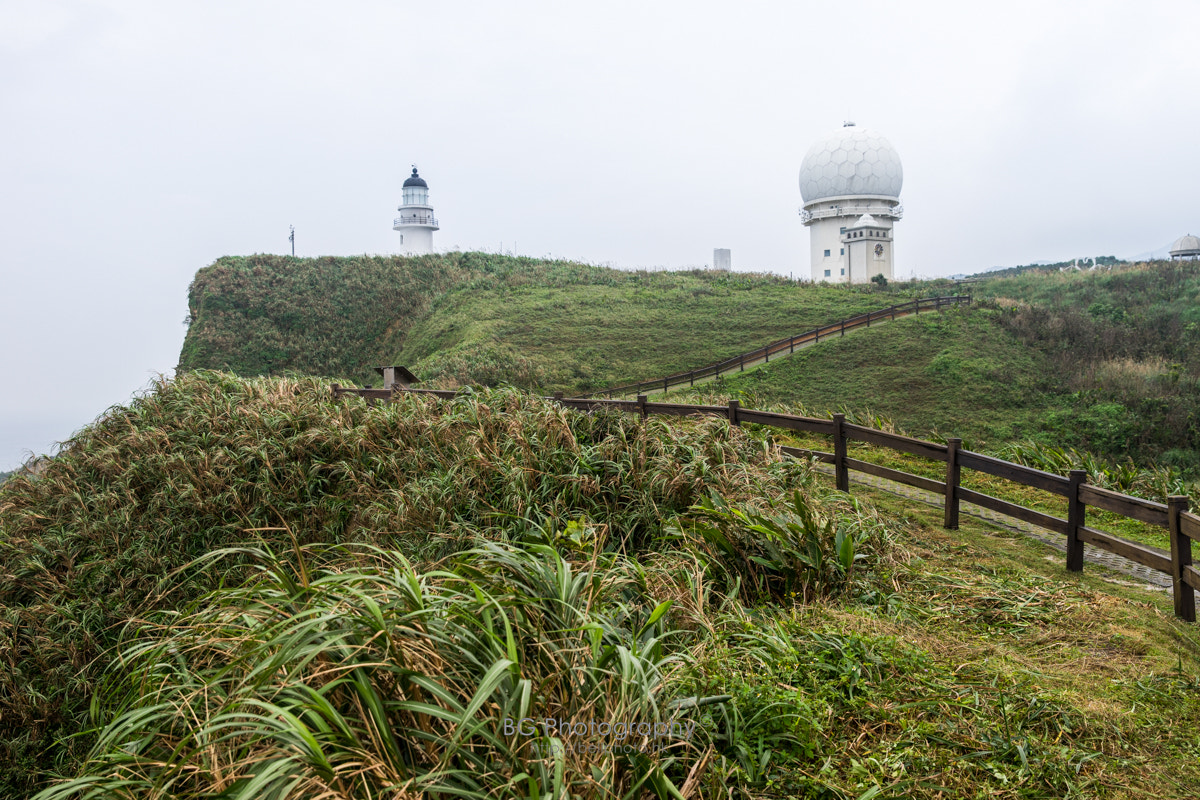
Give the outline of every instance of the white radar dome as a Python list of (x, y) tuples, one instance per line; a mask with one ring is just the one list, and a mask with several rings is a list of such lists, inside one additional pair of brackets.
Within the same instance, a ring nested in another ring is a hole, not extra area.
[(799, 179), (800, 189), (805, 204), (828, 198), (846, 196), (880, 196), (898, 199), (903, 184), (903, 174), (899, 156), (888, 140), (876, 132), (855, 126), (850, 123), (818, 141), (809, 149), (802, 162)]

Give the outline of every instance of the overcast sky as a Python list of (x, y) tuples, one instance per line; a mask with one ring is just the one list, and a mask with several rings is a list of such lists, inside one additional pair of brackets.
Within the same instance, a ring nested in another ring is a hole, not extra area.
[(437, 248), (506, 250), (629, 267), (684, 267), (710, 264), (714, 246), (731, 248), (734, 268), (809, 275), (807, 233), (799, 221), (798, 168), (810, 143), (851, 119), (888, 137), (903, 161), (905, 217), (896, 226), (897, 276), (931, 276), (1096, 254), (1130, 257), (1161, 249), (1186, 232), (1200, 232), (1200, 122), (1197, 2), (825, 2), (452, 2), (77, 2), (0, 0), (0, 370), (0, 470), (14, 467), (174, 369), (183, 337), (187, 286), (196, 271), (221, 255), (287, 251), (288, 225), (295, 225), (297, 255), (393, 253), (400, 242), (390, 226), (410, 164), (418, 164), (440, 221)]

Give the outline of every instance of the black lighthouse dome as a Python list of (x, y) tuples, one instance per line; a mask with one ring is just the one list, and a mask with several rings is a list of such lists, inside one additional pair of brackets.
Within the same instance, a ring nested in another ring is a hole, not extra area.
[(404, 182), (403, 186), (404, 188), (415, 187), (428, 188), (426, 181), (419, 176), (417, 168), (414, 166), (412, 171), (412, 175)]

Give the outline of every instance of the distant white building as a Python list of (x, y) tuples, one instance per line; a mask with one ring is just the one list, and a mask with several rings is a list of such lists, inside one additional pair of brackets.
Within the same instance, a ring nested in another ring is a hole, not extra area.
[(808, 151), (801, 165), (799, 181), (804, 205), (800, 212), (802, 222), (810, 231), (811, 267), (813, 281), (865, 283), (880, 274), (891, 281), (894, 267), (893, 224), (904, 215), (899, 198), (903, 180), (901, 162), (892, 145), (881, 135), (847, 121), (842, 128), (816, 142)]
[(415, 165), (411, 175), (404, 183), (402, 189), (402, 203), (398, 209), (401, 215), (394, 220), (393, 230), (400, 232), (401, 253), (413, 255), (433, 252), (432, 233), (440, 228), (428, 200), (428, 184), (419, 175)]
[(1195, 259), (1200, 258), (1200, 237), (1188, 234), (1174, 241), (1169, 251), (1170, 258), (1173, 260), (1180, 259)]
[(713, 259), (713, 269), (721, 271), (731, 271), (731, 250), (727, 248), (714, 248)]

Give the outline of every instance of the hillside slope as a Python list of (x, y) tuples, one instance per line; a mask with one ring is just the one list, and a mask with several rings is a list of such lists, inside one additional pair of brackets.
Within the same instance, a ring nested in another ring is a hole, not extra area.
[[(799, 284), (774, 276), (708, 272), (628, 272), (579, 264), (473, 253), (455, 253), (417, 258), (291, 259), (269, 256), (223, 259), (198, 273), (190, 294), (192, 320), (179, 365), (182, 369), (219, 368), (250, 376), (287, 370), (378, 383), (371, 367), (392, 362), (409, 366), (430, 386), (503, 385), (577, 394), (697, 367), (811, 327), (918, 296), (953, 294), (959, 289), (948, 280), (868, 288)], [(882, 411), (912, 431), (963, 435), (979, 446), (1032, 437), (1052, 446), (1082, 447), (1111, 458), (1163, 463), (1200, 475), (1200, 265), (1176, 262), (1128, 266), (1090, 272), (1028, 272), (971, 284), (982, 308), (952, 324), (912, 322), (857, 334), (845, 343), (829, 343), (731, 385), (768, 401), (803, 403), (818, 411), (843, 407)]]
[(871, 290), (805, 285), (774, 276), (711, 272), (631, 272), (572, 263), (474, 253), (453, 253), (427, 257), (294, 259), (272, 256), (225, 258), (198, 272), (189, 292), (190, 325), (180, 358), (179, 369), (224, 369), (244, 376), (295, 371), (307, 374), (351, 377), (361, 383), (378, 380), (371, 367), (396, 362), (413, 368), (421, 378), (444, 385), (507, 383), (550, 391), (581, 392), (660, 371), (679, 370), (708, 359), (731, 355), (818, 324), (889, 304), (896, 299), (873, 297)]
[(964, 308), (908, 317), (842, 338), (835, 338), (744, 374), (723, 378), (720, 391), (744, 397), (751, 406), (796, 403), (822, 414), (844, 408), (885, 415), (907, 431), (923, 435), (961, 436), (978, 448), (1045, 433), (1061, 444), (1080, 444), (1063, 441), (1063, 430), (1048, 423), (1047, 413), (1065, 404), (1046, 355), (1023, 344), (999, 324), (997, 312), (976, 308)]
[[(84, 429), (39, 476), (19, 475), (0, 487), (0, 768), (0, 797), (26, 797), (55, 771), (77, 777), (38, 798), (171, 796), (176, 798), (373, 797), (439, 792), (461, 796), (635, 796), (638, 779), (649, 797), (750, 797), (1136, 797), (1150, 784), (1161, 797), (1190, 797), (1200, 776), (1200, 646), (1193, 626), (1170, 619), (1170, 598), (1063, 572), (1036, 546), (965, 522), (950, 535), (920, 509), (831, 493), (824, 478), (719, 418), (679, 419), (573, 412), (519, 391), (484, 391), (445, 401), (410, 394), (392, 405), (332, 400), (323, 382), (192, 372)], [(673, 708), (696, 732), (667, 750), (602, 748), (598, 737), (556, 762), (533, 748), (562, 745), (503, 732), (505, 716), (658, 725)]]

